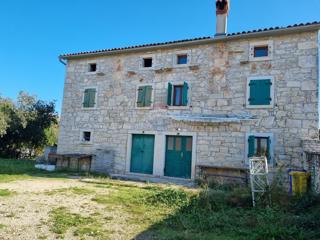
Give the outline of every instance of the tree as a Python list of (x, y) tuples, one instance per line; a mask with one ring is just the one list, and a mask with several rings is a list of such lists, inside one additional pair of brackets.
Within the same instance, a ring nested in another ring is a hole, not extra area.
[(45, 129), (45, 133), (47, 141), (47, 145), (52, 146), (56, 146), (58, 141), (59, 128), (59, 124), (52, 124), (49, 128)]
[(12, 100), (6, 99), (1, 99), (0, 104), (0, 155), (4, 156), (17, 157), (33, 156), (49, 142), (46, 132), (53, 125), (57, 125), (58, 121), (57, 122), (58, 117), (55, 111), (55, 102), (49, 102), (49, 103), (39, 100), (37, 100), (35, 96), (31, 96), (24, 92), (20, 92), (17, 103), (16, 105)]

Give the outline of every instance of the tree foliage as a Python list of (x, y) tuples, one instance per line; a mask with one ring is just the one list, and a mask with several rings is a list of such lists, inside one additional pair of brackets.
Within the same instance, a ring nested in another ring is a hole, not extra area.
[(55, 144), (52, 135), (49, 140), (47, 132), (53, 125), (57, 126), (58, 122), (58, 117), (55, 111), (55, 102), (46, 102), (39, 100), (34, 96), (31, 96), (24, 92), (20, 92), (16, 103), (9, 99), (0, 98), (0, 155), (8, 157), (31, 157), (36, 155), (46, 144)]

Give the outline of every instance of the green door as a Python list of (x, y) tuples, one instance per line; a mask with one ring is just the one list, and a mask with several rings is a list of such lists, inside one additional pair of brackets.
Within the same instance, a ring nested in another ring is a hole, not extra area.
[(131, 162), (130, 172), (134, 173), (149, 174), (153, 174), (153, 170), (154, 148), (154, 135), (133, 135), (132, 140)]
[(165, 176), (182, 178), (191, 179), (191, 173), (192, 151), (192, 137), (176, 136), (167, 136), (166, 141), (166, 149), (165, 172)]

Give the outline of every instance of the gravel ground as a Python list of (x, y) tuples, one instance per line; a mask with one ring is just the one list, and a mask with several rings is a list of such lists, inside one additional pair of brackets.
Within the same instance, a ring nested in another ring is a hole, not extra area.
[[(74, 213), (78, 213), (84, 216), (103, 211), (104, 207), (91, 201), (94, 194), (73, 194), (68, 192), (68, 188), (75, 187), (88, 189), (93, 188), (92, 184), (84, 183), (75, 179), (34, 179), (7, 183), (0, 183), (0, 189), (7, 189), (15, 193), (8, 197), (0, 197), (0, 240), (20, 240), (55, 239), (59, 237), (50, 231), (49, 212), (58, 207), (65, 207)], [(65, 239), (79, 239), (70, 233), (65, 234)], [(95, 192), (100, 190), (94, 187)], [(106, 190), (103, 192), (105, 195)]]

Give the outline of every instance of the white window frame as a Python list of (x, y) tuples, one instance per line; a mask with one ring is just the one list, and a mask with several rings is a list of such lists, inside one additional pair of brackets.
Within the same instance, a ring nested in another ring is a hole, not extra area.
[[(80, 135), (79, 140), (81, 145), (92, 145), (93, 143), (93, 131), (88, 129), (81, 129), (80, 131)], [(88, 132), (92, 133), (90, 135), (90, 141), (84, 141), (83, 136), (84, 132)]]
[[(82, 89), (82, 101), (81, 105), (83, 110), (94, 110), (98, 108), (98, 87), (94, 86), (88, 86)], [(87, 107), (87, 108), (83, 106), (85, 94), (85, 90), (87, 90), (88, 89), (94, 89), (96, 90), (95, 99), (95, 106), (93, 107)]]
[[(189, 88), (188, 91), (188, 102), (187, 106), (172, 106), (174, 105), (168, 106), (169, 111), (170, 110), (174, 110), (177, 109), (181, 110), (182, 109), (189, 109), (191, 105), (191, 95), (192, 91), (191, 90), (191, 86), (190, 82), (186, 81), (170, 81), (170, 82), (172, 85), (173, 86), (171, 96), (171, 101), (173, 104), (173, 100), (174, 94), (173, 95), (174, 87), (175, 86), (183, 86), (185, 82), (187, 83)], [(167, 83), (166, 92), (168, 92), (168, 85)]]
[[(141, 110), (148, 110), (153, 109), (154, 104), (154, 100), (155, 84), (150, 84), (144, 83), (146, 84), (138, 84), (136, 88), (136, 93), (135, 104), (135, 108)], [(138, 94), (139, 90), (138, 92), (139, 87), (143, 87), (141, 86), (151, 86), (152, 88), (151, 101), (151, 105), (147, 107), (138, 107), (137, 103), (138, 99)]]
[[(251, 77), (247, 78), (246, 93), (246, 107), (250, 109), (260, 109), (265, 108), (263, 109), (270, 108), (274, 108), (275, 100), (275, 90), (274, 92), (275, 84), (274, 77), (272, 76), (260, 76), (258, 77)], [(250, 105), (249, 99), (250, 97), (250, 87), (249, 85), (252, 80), (267, 80), (265, 79), (270, 79), (272, 84), (271, 86), (270, 93), (271, 102), (270, 105)]]
[[(177, 68), (182, 67), (189, 67), (191, 64), (191, 59), (192, 53), (191, 55), (191, 50), (186, 50), (188, 51), (178, 51), (174, 52), (173, 59), (173, 66)], [(187, 55), (187, 64), (178, 64), (178, 56), (180, 56), (181, 55)]]
[[(155, 68), (156, 63), (155, 59), (156, 59), (154, 54), (148, 54), (146, 55), (140, 56), (139, 62), (139, 66), (140, 70), (154, 70)], [(144, 67), (144, 59), (146, 59), (147, 58), (152, 58), (152, 67)]]
[(274, 146), (276, 146), (274, 135), (273, 133), (265, 133), (253, 132), (249, 132), (251, 133), (246, 133), (245, 140), (245, 162), (246, 166), (249, 166), (249, 162), (248, 153), (249, 143), (248, 141), (250, 136), (265, 138), (270, 138), (271, 143), (270, 144), (270, 151), (269, 149), (270, 157), (270, 163), (268, 164), (269, 168), (273, 168), (275, 166), (274, 155)]
[[(265, 61), (272, 60), (273, 58), (273, 45), (274, 45), (272, 40), (269, 40), (265, 41), (259, 41), (250, 43), (249, 52), (249, 60), (252, 61)], [(268, 56), (266, 57), (254, 57), (254, 51), (255, 47), (262, 47), (264, 46), (268, 46)]]

